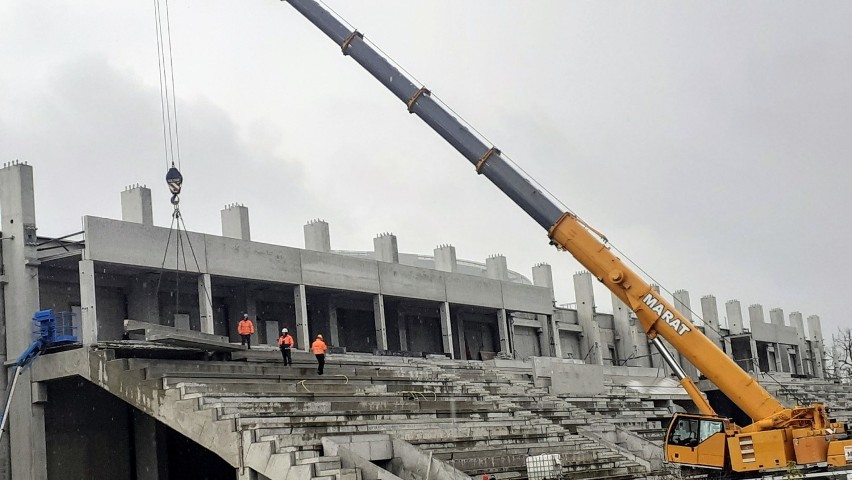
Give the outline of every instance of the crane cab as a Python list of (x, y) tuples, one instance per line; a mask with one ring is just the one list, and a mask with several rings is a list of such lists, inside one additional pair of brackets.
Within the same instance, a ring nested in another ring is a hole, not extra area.
[(725, 465), (726, 453), (726, 432), (728, 420), (721, 417), (704, 415), (676, 414), (671, 421), (665, 437), (665, 457), (668, 462), (703, 468), (723, 469)]

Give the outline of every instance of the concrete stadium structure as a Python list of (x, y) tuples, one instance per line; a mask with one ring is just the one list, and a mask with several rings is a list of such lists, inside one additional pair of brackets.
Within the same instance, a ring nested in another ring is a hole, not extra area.
[[(598, 312), (589, 272), (574, 275), (575, 307), (556, 306), (550, 265), (534, 265), (531, 280), (508, 269), (505, 256), (493, 255), (481, 263), (459, 260), (452, 245), (440, 245), (431, 256), (399, 253), (394, 234), (377, 235), (373, 252), (332, 251), (328, 225), (319, 219), (304, 225), (305, 249), (252, 242), (247, 207), (229, 204), (222, 212), (222, 236), (187, 232), (185, 258), (163, 253), (176, 232), (153, 224), (150, 189), (135, 185), (121, 192), (122, 220), (84, 216), (83, 230), (57, 239), (37, 236), (32, 166), (15, 162), (0, 169), (0, 220), (2, 224), (2, 287), (0, 320), (5, 328), (0, 353), (8, 366), (31, 342), (31, 321), (35, 310), (75, 311), (80, 348), (46, 353), (23, 375), (10, 410), (10, 435), (3, 437), (1, 470), (4, 478), (184, 478), (186, 465), (207, 464), (206, 478), (391, 478), (373, 471), (377, 464), (400, 474), (425, 461), (428, 478), (460, 478), (490, 470), (511, 478), (518, 453), (505, 453), (505, 464), (478, 465), (455, 449), (463, 440), (425, 437), (421, 430), (402, 440), (368, 424), (343, 428), (345, 410), (315, 432), (329, 432), (297, 442), (282, 438), (284, 427), (267, 419), (312, 412), (322, 401), (347, 395), (347, 403), (372, 393), (423, 398), (433, 394), (432, 419), (443, 418), (443, 394), (455, 420), (459, 408), (492, 427), (480, 434), (472, 424), (463, 438), (492, 437), (494, 429), (516, 429), (502, 444), (533, 440), (561, 452), (555, 443), (594, 449), (621, 451), (605, 463), (627, 479), (645, 476), (648, 450), (634, 434), (643, 429), (659, 436), (667, 412), (690, 408), (688, 398), (670, 377), (626, 306), (613, 297), (612, 314)], [(721, 316), (714, 296), (704, 296), (701, 301), (704, 333), (755, 376), (765, 372), (788, 382), (823, 378), (824, 351), (819, 317), (809, 315), (807, 336), (802, 314), (770, 310), (767, 323), (761, 305), (748, 307), (750, 327), (745, 329), (740, 302), (729, 300)], [(305, 351), (316, 333), (323, 333), (340, 358), (329, 373), (348, 377), (342, 386), (310, 374), (312, 358), (306, 353), (297, 355), (298, 374), (280, 374), (274, 345), (283, 326), (294, 333), (298, 350)], [(257, 323), (253, 344), (269, 346), (247, 353), (240, 347), (235, 322), (244, 311)], [(611, 406), (611, 398), (618, 398), (649, 414), (625, 428), (624, 409)], [(675, 304), (692, 320), (689, 294), (682, 289), (674, 293)], [(607, 416), (613, 421), (587, 432), (588, 415)], [(397, 411), (401, 405), (370, 404), (369, 409)], [(367, 441), (346, 434), (363, 430), (374, 433)], [(405, 377), (407, 390), (390, 388)], [(234, 397), (255, 410), (227, 403)], [(290, 401), (301, 410), (280, 410)], [(635, 456), (621, 448), (632, 441)], [(293, 398), (310, 392), (310, 402)], [(701, 385), (713, 400), (713, 386)], [(252, 403), (263, 390), (263, 405)], [(457, 461), (455, 469), (439, 459)]]

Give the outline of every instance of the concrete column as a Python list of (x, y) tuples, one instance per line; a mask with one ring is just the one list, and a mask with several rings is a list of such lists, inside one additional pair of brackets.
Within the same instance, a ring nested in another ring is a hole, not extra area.
[(554, 287), (552, 269), (550, 265), (546, 263), (539, 263), (534, 266), (532, 270), (533, 282), (535, 286), (539, 286), (549, 288), (551, 293), (551, 300), (555, 301)]
[(309, 350), (312, 340), (309, 333), (308, 314), (307, 310), (305, 285), (300, 285), (294, 286), (294, 299), (296, 318), (297, 348), (305, 351)]
[(757, 323), (766, 323), (764, 313), (763, 306), (760, 304), (753, 304), (748, 307), (748, 314), (750, 325), (753, 325)]
[(547, 316), (539, 316), (541, 317), (545, 317), (551, 334), (551, 341), (552, 351), (553, 355), (557, 358), (564, 358), (563, 353), (561, 349), (561, 341), (560, 334), (554, 314)]
[(331, 345), (338, 346), (342, 346), (340, 342), (338, 324), (338, 317), (335, 298), (332, 295), (328, 296), (327, 307), (329, 318), (329, 332)]
[(796, 371), (801, 374), (808, 375), (812, 373), (805, 367), (807, 364), (804, 357), (807, 355), (806, 338), (804, 327), (803, 317), (800, 312), (791, 312), (789, 316), (790, 325), (797, 331), (797, 347), (798, 353), (796, 361)]
[[(0, 172), (0, 227), (3, 239), (1, 243), (4, 279), (6, 283), (3, 288), (5, 308), (3, 312), (1, 334), (5, 333), (5, 348), (2, 352), (2, 361), (15, 360), (31, 343), (31, 319), (40, 306), (35, 209), (33, 171), (32, 166), (16, 162), (4, 164)], [(43, 403), (34, 404), (31, 386), (31, 368), (21, 375), (9, 413), (9, 455), (3, 458), (7, 472), (11, 471), (11, 478), (43, 480), (47, 478)]]
[(138, 410), (134, 410), (133, 415), (135, 458), (136, 480), (168, 480), (167, 445), (162, 431), (154, 418)]
[(738, 300), (728, 300), (725, 305), (729, 335), (738, 335), (743, 333), (743, 322), (741, 305)]
[[(701, 299), (702, 316), (704, 320), (705, 328), (705, 335), (715, 344), (721, 348), (724, 346), (721, 335), (719, 318), (718, 313), (718, 309), (716, 297), (712, 295), (704, 295)], [(730, 356), (732, 351), (728, 347), (725, 351)]]
[(121, 193), (122, 221), (138, 223), (148, 226), (153, 226), (153, 217), (151, 191), (146, 186), (135, 185), (129, 186)]
[(824, 344), (821, 328), (821, 324), (819, 316), (815, 315), (807, 316), (807, 323), (814, 356), (813, 360), (814, 370), (814, 376), (821, 378), (825, 378), (824, 361), (825, 357)]
[(509, 337), (508, 320), (508, 316), (505, 309), (499, 309), (496, 316), (497, 318), (499, 341), (500, 340), (500, 350), (511, 357), (512, 355), (512, 350)]
[[(464, 314), (460, 314), (455, 318), (456, 328), (456, 338), (458, 339), (458, 343), (459, 353), (458, 358), (464, 360), (469, 360), (467, 353), (466, 342), (464, 332), (465, 329), (464, 324)], [(443, 311), (442, 313), (442, 323), (443, 321)]]
[(492, 279), (504, 281), (508, 281), (508, 274), (507, 261), (505, 256), (496, 254), (486, 258), (486, 269), (487, 277)]
[(457, 272), (457, 260), (455, 247), (448, 245), (439, 245), (434, 251), (435, 269), (440, 271), (451, 272)]
[(213, 307), (212, 300), (212, 282), (210, 274), (199, 274), (198, 279), (199, 308), (201, 332), (212, 334), (214, 333)]
[(579, 324), (582, 329), (582, 337), (580, 342), (581, 354), (580, 358), (588, 364), (603, 365), (603, 350), (607, 347), (601, 344), (600, 328), (594, 317), (595, 311), (594, 295), (591, 274), (587, 271), (577, 272), (573, 277), (577, 312)]
[[(776, 342), (775, 347), (776, 353), (775, 357), (776, 361), (776, 371), (782, 372), (789, 372), (789, 360), (787, 348), (786, 346)], [(778, 326), (785, 326), (783, 309), (779, 308), (774, 308), (769, 311), (770, 324)]]
[(380, 350), (388, 350), (388, 344), (386, 323), (383, 299), (383, 294), (377, 294), (373, 296), (374, 318), (377, 349)]
[(304, 227), (305, 249), (313, 251), (326, 252), (331, 252), (330, 241), (330, 232), (328, 223), (322, 220), (317, 219), (309, 221)]
[[(535, 315), (538, 321), (542, 332), (539, 336), (539, 342), (541, 354), (543, 356), (549, 356), (554, 355), (557, 350), (561, 351), (561, 347), (558, 340), (558, 331), (551, 326), (551, 315)], [(512, 335), (514, 335), (513, 328), (512, 331)]]
[(83, 345), (93, 345), (97, 343), (98, 339), (98, 328), (95, 275), (94, 264), (93, 260), (80, 260), (79, 265), (81, 307), (81, 324), (80, 339)]
[[(441, 320), (441, 324), (444, 353), (449, 354), (450, 358), (454, 358), (452, 330), (450, 310), (450, 306), (448, 302), (442, 302), (439, 306)], [(462, 334), (459, 338), (460, 347), (464, 353), (462, 341), (463, 343), (463, 331)]]
[(397, 322), (399, 333), (400, 350), (404, 351), (408, 351), (407, 332), (407, 325), (406, 318), (404, 313), (398, 310), (397, 315)]
[(246, 288), (245, 297), (245, 304), (246, 312), (255, 325), (255, 332), (251, 336), (251, 345), (259, 345), (259, 332), (263, 327), (257, 317), (257, 309), (255, 292), (248, 288)]
[(234, 238), (248, 241), (251, 240), (250, 232), (249, 215), (247, 207), (237, 204), (229, 204), (221, 211), (222, 233), (224, 237)]
[(399, 254), (397, 238), (396, 236), (390, 233), (383, 233), (373, 239), (374, 247), (374, 257), (377, 261), (381, 261), (391, 263), (399, 263)]
[(619, 363), (628, 366), (643, 366), (640, 360), (635, 358), (638, 356), (638, 343), (635, 334), (636, 330), (632, 328), (629, 308), (612, 292), (611, 297), (613, 312), (613, 325), (616, 337), (616, 341), (619, 346), (618, 350), (623, 357)]
[(779, 308), (774, 308), (769, 310), (770, 322), (771, 324), (779, 326), (785, 326), (785, 323), (783, 309)]
[[(688, 291), (681, 289), (675, 291), (673, 294), (674, 306), (684, 317), (688, 321), (693, 322), (694, 320), (692, 313), (691, 304)], [(692, 365), (682, 353), (678, 352), (679, 363), (689, 377), (695, 379), (699, 378), (699, 373), (696, 367)]]

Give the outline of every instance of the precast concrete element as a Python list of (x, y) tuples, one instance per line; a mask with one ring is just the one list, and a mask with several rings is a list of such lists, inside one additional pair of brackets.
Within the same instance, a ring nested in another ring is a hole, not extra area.
[(198, 289), (199, 303), (200, 325), (201, 332), (210, 334), (214, 334), (214, 323), (212, 297), (212, 284), (211, 275), (206, 273), (198, 275)]
[[(688, 321), (693, 322), (693, 318), (689, 293), (687, 290), (681, 289), (675, 291), (673, 294), (674, 306)], [(691, 378), (695, 379), (699, 378), (698, 371), (686, 358), (681, 352), (677, 352), (679, 363), (686, 374)]]
[(550, 265), (546, 263), (539, 263), (534, 266), (532, 270), (533, 282), (534, 285), (544, 287), (549, 289), (551, 294), (551, 300), (555, 302), (555, 296), (553, 278), (552, 269)]
[[(33, 170), (31, 166), (16, 161), (4, 165), (0, 172), (0, 228), (2, 232), (2, 250), (3, 276), (2, 289), (5, 309), (1, 312), (4, 338), (0, 339), (0, 344), (6, 343), (2, 353), (2, 361), (15, 360), (31, 343), (31, 320), (34, 313), (40, 309), (38, 256), (37, 247)], [(4, 461), (3, 469), (14, 478), (43, 479), (47, 478), (44, 426), (44, 404), (33, 402), (30, 371), (26, 370), (21, 376), (9, 413), (9, 456), (4, 449), (0, 455)]]
[[(638, 348), (640, 339), (636, 338), (637, 330), (631, 325), (630, 310), (615, 294), (611, 293), (611, 297), (613, 312), (613, 328), (615, 332), (615, 340), (617, 343), (624, 361), (620, 364), (631, 366), (641, 366), (641, 359), (636, 358), (640, 356)], [(647, 343), (647, 336), (643, 335), (642, 339)]]
[(294, 301), (296, 317), (296, 347), (301, 350), (308, 351), (313, 340), (310, 336), (307, 308), (307, 299), (305, 285), (296, 285), (293, 290), (294, 292)]
[(450, 272), (456, 272), (458, 268), (455, 246), (446, 244), (444, 245), (439, 245), (433, 252), (435, 264), (435, 269), (439, 271)]
[(509, 330), (509, 321), (507, 313), (505, 309), (499, 309), (496, 314), (497, 318), (498, 332), (500, 343), (500, 348), (503, 353), (510, 356), (513, 356)]
[(446, 286), (446, 274), (432, 269), (427, 269), (404, 265), (378, 262), (378, 273), (381, 293), (396, 297), (427, 300), (439, 302), (446, 301), (447, 297)]
[(95, 345), (98, 341), (98, 326), (95, 273), (94, 261), (90, 260), (81, 260), (78, 267), (79, 271), (80, 283), (81, 311), (81, 330), (79, 333), (80, 339), (83, 345), (88, 346)]
[[(721, 348), (725, 346), (722, 340), (718, 313), (718, 309), (716, 297), (712, 295), (706, 295), (701, 298), (702, 315), (705, 326), (704, 334), (715, 344)], [(731, 353), (731, 348), (726, 348), (726, 352), (730, 357)]]
[(222, 232), (222, 236), (232, 238), (243, 240), (251, 240), (248, 208), (239, 204), (229, 204), (221, 212)]
[(761, 304), (753, 304), (748, 307), (748, 314), (749, 318), (750, 326), (753, 326), (757, 323), (765, 323), (765, 319), (763, 307)]
[(399, 252), (397, 238), (396, 236), (390, 233), (383, 233), (373, 238), (374, 250), (374, 258), (378, 261), (392, 263), (399, 263)]
[(327, 296), (327, 309), (329, 317), (329, 333), (331, 341), (331, 345), (337, 346), (341, 346), (339, 332), (338, 316), (336, 298), (332, 295)]
[(151, 273), (135, 275), (130, 281), (129, 291), (127, 297), (127, 316), (132, 319), (156, 324), (160, 324), (159, 302), (157, 291), (158, 279), (159, 275)]
[(138, 223), (147, 226), (153, 226), (153, 216), (151, 190), (145, 186), (137, 185), (128, 186), (121, 193), (122, 221)]
[(726, 302), (725, 307), (726, 309), (727, 323), (729, 331), (729, 335), (738, 335), (743, 333), (743, 322), (741, 305), (739, 301), (734, 299)]
[(375, 327), (376, 341), (378, 350), (388, 350), (388, 343), (386, 322), (383, 295), (379, 294), (373, 295), (373, 307)]
[(591, 273), (587, 271), (580, 271), (573, 276), (578, 321), (582, 329), (582, 336), (580, 341), (581, 353), (580, 359), (589, 364), (603, 365), (603, 351), (605, 346), (601, 345), (601, 336), (600, 327), (595, 320), (595, 307)]
[(785, 326), (784, 314), (783, 309), (779, 308), (774, 308), (769, 310), (770, 320), (770, 324), (781, 326)]
[(314, 219), (304, 225), (304, 233), (305, 249), (320, 252), (331, 252), (329, 223), (319, 219)]
[(354, 291), (373, 294), (380, 293), (379, 271), (375, 260), (371, 259), (352, 257), (330, 253), (300, 250), (300, 261), (302, 276), (300, 283), (334, 289)]
[(820, 317), (817, 315), (812, 315), (807, 317), (807, 324), (810, 337), (811, 347), (813, 354), (812, 362), (814, 367), (814, 376), (821, 378), (825, 378), (824, 362), (825, 355)]
[(797, 372), (807, 375), (812, 375), (813, 373), (807, 368), (808, 362), (805, 361), (805, 357), (807, 353), (806, 341), (807, 339), (804, 328), (804, 323), (802, 313), (795, 311), (790, 313), (789, 318), (790, 326), (796, 330), (797, 340), (797, 356), (796, 358)]
[(508, 270), (506, 257), (500, 254), (496, 254), (486, 258), (486, 273), (488, 278), (504, 281), (508, 281)]
[[(452, 323), (451, 319), (450, 306), (448, 302), (442, 302), (439, 306), (440, 317), (442, 334), (443, 352), (451, 358), (455, 358), (453, 348), (453, 344)], [(463, 334), (459, 334), (459, 341), (461, 345), (461, 352), (465, 351), (462, 343), (464, 338)]]

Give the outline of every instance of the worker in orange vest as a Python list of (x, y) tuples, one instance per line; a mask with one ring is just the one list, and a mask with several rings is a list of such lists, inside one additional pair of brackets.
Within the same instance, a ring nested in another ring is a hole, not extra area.
[(243, 313), (243, 318), (239, 321), (238, 326), (238, 332), (241, 337), (241, 345), (246, 345), (249, 350), (251, 346), (251, 336), (255, 331), (253, 323), (249, 318), (247, 313)]
[(281, 349), (283, 360), (286, 366), (292, 366), (292, 360), (291, 351), (294, 345), (294, 341), (293, 337), (289, 334), (287, 328), (283, 328), (279, 337), (278, 342), (279, 348)]
[(324, 367), (325, 359), (325, 354), (327, 350), (327, 346), (323, 340), (323, 336), (319, 333), (311, 346), (311, 350), (315, 355), (317, 359), (318, 363), (318, 375), (322, 375)]

